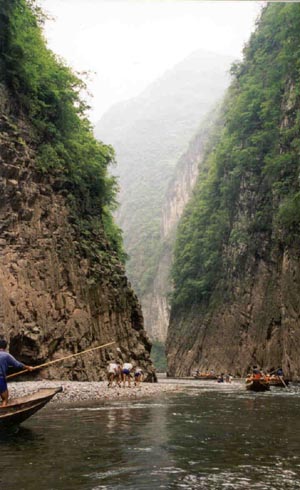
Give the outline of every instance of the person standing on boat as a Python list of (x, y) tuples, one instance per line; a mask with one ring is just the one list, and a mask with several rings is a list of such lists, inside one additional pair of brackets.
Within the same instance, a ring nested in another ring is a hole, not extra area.
[(257, 366), (253, 366), (252, 375), (253, 379), (260, 379), (264, 376), (263, 375), (261, 371)]
[(10, 354), (6, 351), (7, 343), (5, 339), (0, 339), (0, 396), (2, 400), (2, 407), (7, 405), (8, 401), (9, 395), (6, 378), (7, 372), (9, 367), (14, 367), (20, 369), (26, 369), (31, 372), (34, 368), (31, 366), (26, 365), (18, 361)]

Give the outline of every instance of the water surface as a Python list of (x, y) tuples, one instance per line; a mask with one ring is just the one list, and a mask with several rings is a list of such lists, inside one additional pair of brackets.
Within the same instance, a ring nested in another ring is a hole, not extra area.
[(4, 490), (29, 490), (180, 489), (231, 490), (235, 489), (286, 490), (300, 489), (300, 389), (292, 386), (289, 390), (274, 389), (271, 393), (256, 394), (245, 392), (242, 384), (222, 385), (212, 382), (185, 382), (186, 388), (184, 393), (163, 395), (154, 399), (116, 402), (104, 405), (100, 403), (88, 403), (77, 405), (50, 405), (23, 424), (18, 433), (8, 436), (0, 435), (0, 488)]

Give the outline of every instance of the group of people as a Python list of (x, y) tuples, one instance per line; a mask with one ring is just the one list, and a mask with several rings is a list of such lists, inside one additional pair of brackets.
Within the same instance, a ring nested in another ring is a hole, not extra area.
[(119, 387), (123, 386), (125, 388), (127, 382), (128, 387), (131, 387), (132, 375), (134, 379), (134, 385), (137, 386), (143, 381), (143, 373), (142, 369), (138, 366), (134, 367), (132, 363), (128, 362), (123, 363), (122, 365), (115, 360), (111, 360), (108, 365), (107, 371), (108, 379), (108, 387), (119, 386)]
[(227, 383), (231, 383), (233, 378), (231, 374), (226, 374), (222, 373), (218, 376), (217, 381), (219, 383), (223, 383), (223, 382)]
[(265, 372), (257, 367), (258, 366), (253, 366), (252, 371), (252, 373), (249, 373), (247, 377), (251, 377), (253, 379), (262, 379), (262, 378), (267, 381), (271, 381), (272, 377), (276, 377), (276, 376), (281, 378), (285, 375), (282, 368), (274, 369), (269, 370), (271, 371)]
[[(139, 366), (135, 366), (130, 362), (126, 362), (121, 365), (121, 364), (114, 360), (111, 360), (107, 368), (108, 376), (108, 386), (121, 386), (125, 387), (127, 383), (130, 388), (133, 377), (135, 387), (143, 381), (144, 377), (143, 371)], [(11, 367), (18, 369), (24, 369), (30, 371), (34, 370), (34, 367), (30, 366), (18, 361), (10, 354), (6, 351), (7, 345), (7, 341), (0, 337), (0, 399), (2, 408), (8, 404), (9, 393), (6, 380), (8, 369)]]

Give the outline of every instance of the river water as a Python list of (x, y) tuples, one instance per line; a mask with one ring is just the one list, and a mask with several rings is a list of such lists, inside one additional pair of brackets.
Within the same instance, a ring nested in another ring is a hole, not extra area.
[(0, 435), (0, 490), (40, 490), (179, 489), (232, 490), (236, 489), (285, 490), (300, 489), (300, 388), (278, 389), (263, 394), (246, 392), (242, 383), (222, 384), (206, 381), (180, 381), (184, 386), (184, 393), (162, 395), (154, 399), (112, 402), (108, 404), (88, 403), (77, 405), (49, 405), (22, 425), (18, 433), (8, 436)]

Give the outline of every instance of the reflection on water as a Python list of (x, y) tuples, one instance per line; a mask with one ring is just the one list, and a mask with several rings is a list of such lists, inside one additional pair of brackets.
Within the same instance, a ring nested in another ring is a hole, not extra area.
[(300, 402), (300, 392), (298, 388), (261, 394), (248, 393), (239, 384), (219, 386), (215, 383), (186, 383), (188, 388), (184, 394), (170, 395), (144, 401), (116, 402), (109, 405), (97, 404), (49, 406), (30, 420), (16, 433), (0, 436), (0, 488), (7, 490), (31, 490), (178, 489), (238, 490), (242, 489), (277, 490), (292, 490), (300, 488), (299, 416)]

